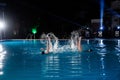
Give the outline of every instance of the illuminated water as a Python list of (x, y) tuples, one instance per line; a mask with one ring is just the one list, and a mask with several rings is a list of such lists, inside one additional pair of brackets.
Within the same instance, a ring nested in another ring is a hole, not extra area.
[[(61, 42), (60, 40), (61, 49), (55, 52), (56, 53), (52, 53), (45, 55), (41, 55), (40, 52), (40, 48), (42, 47), (46, 47), (42, 44), (41, 44), (39, 40), (37, 41), (31, 41), (15, 40), (0, 42), (0, 80), (67, 80), (65, 79), (72, 80), (120, 80), (120, 40), (115, 39), (113, 40), (102, 40), (96, 39), (98, 40), (82, 40), (82, 44), (83, 50), (84, 51), (80, 52), (69, 50), (67, 41), (62, 40)], [(91, 52), (87, 52), (87, 50), (90, 48), (94, 50)], [(61, 47), (64, 46), (63, 48)]]

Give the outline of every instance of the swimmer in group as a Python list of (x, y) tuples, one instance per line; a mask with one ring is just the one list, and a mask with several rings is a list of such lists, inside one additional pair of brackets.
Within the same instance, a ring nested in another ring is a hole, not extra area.
[[(81, 42), (82, 37), (81, 36), (77, 38), (76, 47), (77, 45), (77, 50), (81, 52), (82, 51), (82, 47)], [(93, 50), (91, 48), (86, 51), (88, 52), (92, 52)]]
[(82, 37), (81, 36), (77, 38), (76, 46), (77, 46), (78, 51), (82, 51), (81, 40)]
[(93, 50), (92, 49), (88, 49), (87, 52), (92, 52)]
[(52, 45), (51, 40), (49, 36), (47, 36), (47, 40), (46, 49), (45, 51), (44, 48), (41, 48), (41, 52), (42, 50), (41, 54), (47, 54), (52, 51)]

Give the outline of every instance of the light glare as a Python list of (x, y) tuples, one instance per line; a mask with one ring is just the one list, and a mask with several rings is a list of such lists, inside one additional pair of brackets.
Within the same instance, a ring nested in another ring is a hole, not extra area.
[(4, 29), (5, 27), (5, 22), (1, 21), (0, 22), (0, 29)]

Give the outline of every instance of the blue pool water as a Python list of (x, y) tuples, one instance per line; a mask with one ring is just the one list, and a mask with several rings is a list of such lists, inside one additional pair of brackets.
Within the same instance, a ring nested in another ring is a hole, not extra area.
[[(45, 48), (45, 45), (40, 42), (39, 40), (33, 41), (18, 40), (4, 41), (0, 42), (0, 80), (68, 80), (66, 79), (71, 80), (120, 80), (120, 40), (116, 39), (110, 40), (106, 40), (96, 39), (94, 40), (82, 40), (82, 52), (74, 51), (67, 49), (65, 47), (57, 52), (44, 55), (40, 54), (41, 51), (40, 50), (41, 47)], [(68, 45), (67, 40), (61, 40), (59, 45), (63, 46)], [(87, 51), (89, 48), (93, 50), (94, 51), (90, 52)]]

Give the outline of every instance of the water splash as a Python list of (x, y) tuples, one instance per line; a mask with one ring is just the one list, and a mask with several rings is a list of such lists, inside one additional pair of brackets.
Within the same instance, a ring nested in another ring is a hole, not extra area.
[(48, 37), (51, 39), (52, 39), (52, 41), (50, 40), (49, 44), (50, 42), (50, 46), (54, 46), (51, 48), (51, 51), (55, 52), (58, 48), (59, 42), (57, 37), (52, 33), (48, 33), (47, 36)]
[(46, 44), (46, 40), (45, 40), (47, 35), (44, 33), (42, 33), (42, 35), (40, 37), (41, 40), (39, 41), (43, 44)]
[(77, 43), (79, 36), (79, 35), (78, 31), (73, 31), (72, 33), (71, 31), (71, 36), (70, 45), (72, 50), (76, 50), (77, 48)]
[(58, 53), (69, 51), (74, 51), (72, 52), (79, 50), (77, 46), (80, 45), (80, 41), (81, 37), (80, 39), (78, 31), (73, 31), (71, 34), (71, 38), (67, 43), (69, 42), (70, 43), (63, 46), (59, 45), (59, 41), (58, 38), (53, 34), (55, 33), (49, 33), (45, 35), (45, 34), (41, 36), (43, 36), (42, 39), (44, 37), (46, 41), (46, 39), (49, 40), (45, 43), (48, 44), (46, 47), (47, 47), (46, 51), (48, 49), (48, 45), (50, 46), (49, 49), (50, 47), (49, 52)]

